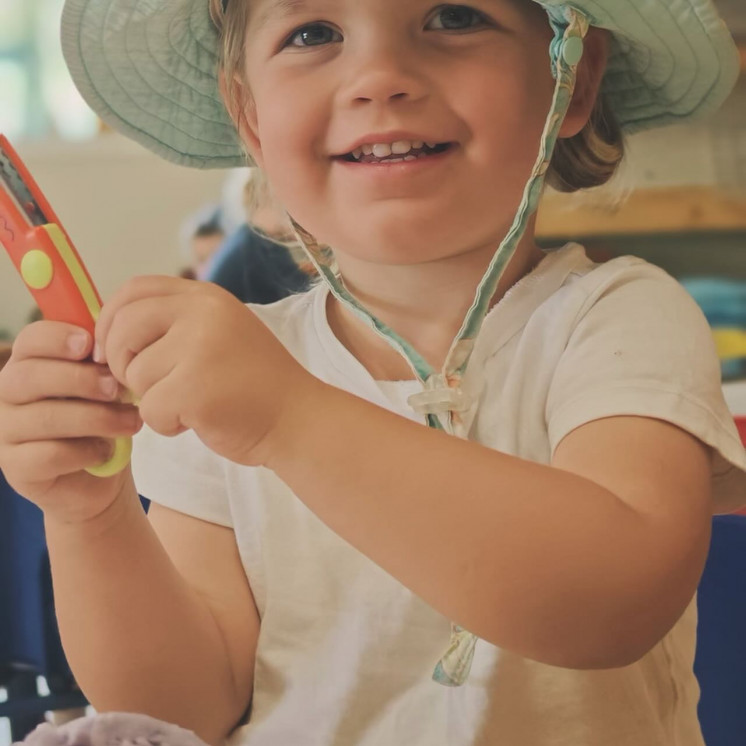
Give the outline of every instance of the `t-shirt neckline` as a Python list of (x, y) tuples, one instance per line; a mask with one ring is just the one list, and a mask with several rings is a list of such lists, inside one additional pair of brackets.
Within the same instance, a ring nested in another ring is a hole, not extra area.
[[(525, 275), (514, 284), (486, 315), (475, 349), (475, 357), (480, 340), (488, 336), (483, 333), (488, 327), (499, 326), (495, 334), (491, 334), (491, 352), (496, 351), (524, 326), (530, 315), (562, 285), (569, 274), (583, 262), (590, 263), (583, 246), (572, 242), (548, 251), (546, 255), (533, 270)], [(385, 393), (414, 393), (422, 389), (418, 379), (384, 380), (375, 379), (362, 364), (335, 335), (329, 323), (327, 312), (327, 299), (332, 289), (323, 281), (315, 290), (313, 301), (313, 326), (319, 341), (332, 364), (348, 381), (359, 384), (361, 376), (369, 380)]]

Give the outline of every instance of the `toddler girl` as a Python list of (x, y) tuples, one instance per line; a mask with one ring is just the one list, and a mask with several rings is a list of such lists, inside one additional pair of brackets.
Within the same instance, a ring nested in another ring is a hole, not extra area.
[[(62, 27), (67, 62), (84, 96), (105, 120), (166, 158), (193, 167), (229, 167), (251, 162), (264, 171), (324, 281), (308, 291), (266, 307), (245, 306), (220, 288), (173, 278), (132, 279), (106, 303), (93, 340), (69, 326), (43, 321), (24, 330), (0, 379), (0, 464), (17, 490), (44, 509), (63, 639), (77, 679), (97, 709), (142, 712), (193, 730), (209, 743), (337, 745), (701, 746), (692, 663), (695, 635), (695, 592), (708, 548), (710, 515), (743, 503), (746, 459), (722, 396), (714, 344), (703, 316), (677, 283), (654, 266), (627, 256), (596, 266), (575, 243), (544, 253), (535, 244), (535, 211), (546, 181), (568, 191), (602, 184), (612, 175), (623, 154), (622, 132), (682, 121), (720, 105), (739, 71), (734, 45), (708, 0), (479, 0), (464, 5), (407, 0), (67, 0)], [(110, 439), (139, 430), (131, 469), (103, 480), (84, 471), (110, 456)], [(138, 491), (154, 502), (149, 519), (139, 510)], [(124, 403), (123, 387), (134, 392), (140, 408)]]

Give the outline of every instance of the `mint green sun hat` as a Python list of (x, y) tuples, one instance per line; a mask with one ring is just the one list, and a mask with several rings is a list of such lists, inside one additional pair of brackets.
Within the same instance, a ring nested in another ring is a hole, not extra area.
[[(73, 80), (89, 105), (108, 124), (169, 161), (198, 168), (225, 168), (246, 166), (246, 157), (218, 93), (217, 76), (219, 37), (209, 15), (209, 0), (66, 0), (62, 18), (62, 46)], [(571, 7), (588, 17), (590, 24), (613, 32), (613, 45), (603, 87), (624, 131), (631, 132), (684, 121), (717, 109), (734, 87), (740, 69), (736, 45), (710, 0), (574, 0)], [(551, 17), (561, 15), (568, 4), (565, 0), (533, 0), (543, 6)]]

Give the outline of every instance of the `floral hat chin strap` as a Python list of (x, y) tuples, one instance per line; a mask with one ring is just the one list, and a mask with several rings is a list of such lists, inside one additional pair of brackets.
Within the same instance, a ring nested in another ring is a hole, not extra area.
[[(453, 343), (441, 372), (436, 372), (410, 344), (368, 312), (346, 289), (336, 270), (332, 250), (321, 248), (315, 238), (290, 217), (297, 235), (314, 265), (330, 287), (335, 297), (364, 321), (404, 357), (423, 386), (423, 390), (409, 398), (408, 402), (415, 411), (425, 416), (430, 427), (464, 438), (468, 435), (461, 415), (470, 409), (473, 403), (470, 396), (461, 389), (461, 383), (479, 332), (499, 282), (525, 232), (529, 219), (537, 210), (545, 179), (560, 129), (569, 108), (576, 82), (577, 67), (583, 55), (585, 38), (590, 24), (587, 18), (574, 9), (568, 7), (548, 10), (555, 35), (550, 47), (552, 71), (557, 81), (551, 109), (541, 139), (539, 154), (511, 228), (496, 252), (477, 290), (474, 301)], [(432, 679), (444, 685), (457, 687), (465, 682), (471, 669), (477, 637), (453, 622), (451, 640), (447, 650), (435, 669)]]

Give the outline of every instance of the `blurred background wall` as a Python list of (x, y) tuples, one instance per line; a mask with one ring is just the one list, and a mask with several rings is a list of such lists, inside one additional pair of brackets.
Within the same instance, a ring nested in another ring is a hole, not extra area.
[[(168, 164), (117, 134), (108, 133), (92, 141), (72, 143), (50, 142), (20, 142), (17, 149), (42, 188), (73, 239), (103, 297), (107, 297), (131, 275), (156, 273), (175, 274), (187, 263), (180, 244), (180, 226), (187, 216), (207, 202), (219, 200), (225, 174), (216, 171), (198, 172)], [(12, 334), (19, 330), (34, 307), (31, 297), (15, 272), (6, 254), (0, 251), (0, 327)]]

